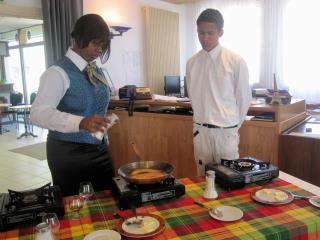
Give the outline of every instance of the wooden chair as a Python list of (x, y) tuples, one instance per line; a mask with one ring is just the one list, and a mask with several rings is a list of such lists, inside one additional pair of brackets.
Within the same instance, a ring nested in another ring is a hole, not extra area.
[[(4, 129), (3, 128), (3, 120), (4, 118), (8, 118), (10, 122), (11, 121), (12, 122), (11, 118), (10, 120), (10, 116), (11, 116), (9, 112), (8, 107), (0, 107), (0, 134), (1, 134), (5, 131), (9, 131)], [(0, 96), (0, 103), (8, 103), (8, 102), (7, 98), (3, 97), (5, 96)]]

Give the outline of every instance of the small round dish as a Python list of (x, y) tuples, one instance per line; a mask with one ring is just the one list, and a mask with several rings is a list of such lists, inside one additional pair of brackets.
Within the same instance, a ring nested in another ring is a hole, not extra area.
[(309, 198), (309, 200), (308, 200), (310, 204), (311, 204), (316, 207), (320, 208), (320, 196), (317, 196)]
[(281, 205), (291, 203), (294, 199), (294, 197), (291, 192), (285, 190), (273, 188), (263, 188), (261, 189), (256, 190), (252, 192), (251, 191), (251, 196), (255, 201), (266, 204), (273, 205)]
[(213, 211), (209, 211), (209, 215), (213, 218), (217, 220), (229, 222), (230, 221), (235, 221), (241, 219), (243, 216), (243, 211), (238, 208), (231, 206), (221, 206), (217, 207), (217, 209), (220, 213), (221, 211), (221, 216), (217, 216)]
[(164, 230), (165, 226), (165, 222), (164, 221), (160, 216), (154, 214), (150, 214), (146, 213), (146, 214), (141, 213), (143, 214), (138, 214), (138, 218), (143, 220), (141, 224), (126, 224), (132, 222), (134, 222), (133, 221), (135, 217), (132, 217), (126, 220), (122, 219), (117, 223), (117, 229), (121, 235), (132, 238), (142, 238), (154, 236), (160, 233)]
[(121, 240), (121, 235), (117, 232), (113, 230), (98, 230), (93, 232), (92, 232), (85, 236), (84, 240), (106, 240), (104, 239), (113, 240)]

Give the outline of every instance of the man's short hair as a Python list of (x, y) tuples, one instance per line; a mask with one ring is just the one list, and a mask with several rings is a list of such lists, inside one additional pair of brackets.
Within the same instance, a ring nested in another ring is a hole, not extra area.
[(199, 16), (196, 23), (197, 23), (198, 26), (201, 22), (207, 22), (214, 23), (220, 31), (223, 30), (224, 24), (224, 20), (222, 15), (218, 10), (209, 8), (205, 10), (199, 15)]

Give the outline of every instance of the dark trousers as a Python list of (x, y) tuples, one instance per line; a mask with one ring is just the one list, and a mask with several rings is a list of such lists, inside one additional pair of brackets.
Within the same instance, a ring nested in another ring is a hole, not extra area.
[(53, 183), (61, 188), (63, 196), (75, 195), (79, 194), (79, 184), (83, 181), (90, 181), (92, 184), (95, 191), (99, 191), (113, 188), (113, 184), (112, 177), (114, 177), (114, 169), (110, 152), (106, 144), (96, 145), (90, 144), (76, 143), (56, 140), (48, 138), (47, 143), (47, 152), (48, 164), (51, 172)]

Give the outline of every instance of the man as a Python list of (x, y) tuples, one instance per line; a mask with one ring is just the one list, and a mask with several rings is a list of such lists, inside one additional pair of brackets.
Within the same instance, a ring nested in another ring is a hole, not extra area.
[(219, 163), (221, 159), (228, 159), (230, 160), (239, 158), (238, 148), (239, 140), (239, 136), (238, 131), (247, 113), (251, 99), (251, 91), (248, 78), (248, 70), (245, 61), (238, 55), (223, 47), (219, 43), (219, 39), (223, 34), (223, 28), (224, 22), (223, 17), (219, 11), (215, 9), (206, 9), (200, 15), (197, 20), (197, 27), (198, 37), (202, 47), (200, 51), (188, 60), (186, 71), (186, 78), (189, 96), (192, 106), (194, 114), (194, 150), (197, 167), (198, 175), (204, 175), (204, 170), (205, 164), (213, 161)]

